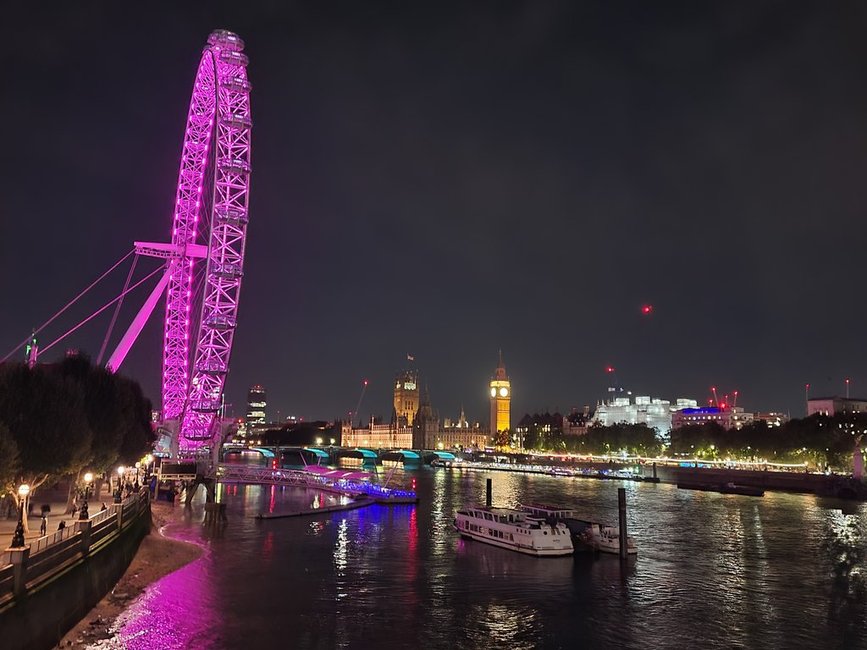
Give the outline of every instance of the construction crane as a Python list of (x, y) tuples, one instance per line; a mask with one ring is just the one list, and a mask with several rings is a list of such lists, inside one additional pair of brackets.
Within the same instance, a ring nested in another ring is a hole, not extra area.
[(358, 415), (363, 399), (365, 395), (368, 384), (368, 380), (364, 379), (362, 384), (362, 388), (356, 405), (355, 410), (350, 412), (350, 427), (353, 422), (353, 417)]

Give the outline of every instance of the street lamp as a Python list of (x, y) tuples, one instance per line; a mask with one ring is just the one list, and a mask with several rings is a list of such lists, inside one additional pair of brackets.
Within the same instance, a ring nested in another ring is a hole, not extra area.
[(118, 478), (117, 476), (117, 488), (114, 494), (114, 503), (118, 504), (122, 502), (122, 478), (124, 474), (125, 470), (125, 466), (119, 466), (117, 469)]
[(28, 484), (23, 484), (18, 487), (19, 505), (19, 513), (17, 525), (13, 537), (11, 547), (16, 548), (20, 548), (25, 546), (24, 529), (24, 503), (28, 494), (29, 494), (30, 488)]
[(85, 486), (83, 494), (84, 500), (80, 511), (79, 518), (80, 521), (84, 521), (89, 519), (88, 506), (88, 500), (90, 493), (91, 483), (93, 479), (93, 475), (90, 471), (84, 474), (84, 478)]

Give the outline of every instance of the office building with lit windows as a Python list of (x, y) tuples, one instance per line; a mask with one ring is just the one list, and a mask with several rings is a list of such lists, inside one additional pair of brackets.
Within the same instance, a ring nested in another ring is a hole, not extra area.
[(264, 424), (267, 422), (266, 413), (266, 391), (262, 385), (254, 385), (249, 389), (248, 393), (246, 417), (246, 425), (248, 430), (257, 425)]

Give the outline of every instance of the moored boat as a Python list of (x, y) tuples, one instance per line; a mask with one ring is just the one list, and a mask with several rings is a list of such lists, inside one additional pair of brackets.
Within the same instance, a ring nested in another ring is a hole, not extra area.
[[(538, 517), (550, 522), (564, 523), (570, 531), (574, 549), (586, 548), (607, 553), (620, 554), (620, 533), (618, 528), (597, 522), (593, 522), (577, 518), (574, 510), (556, 506), (540, 504), (526, 504), (520, 506), (522, 511), (527, 513), (533, 517)], [(634, 555), (638, 553), (637, 545), (633, 537), (627, 535), (626, 544), (627, 555)]]
[(454, 526), (461, 536), (518, 552), (539, 557), (547, 557), (571, 555), (574, 549), (569, 529), (563, 522), (549, 521), (529, 515), (519, 510), (476, 506), (458, 510), (455, 517)]

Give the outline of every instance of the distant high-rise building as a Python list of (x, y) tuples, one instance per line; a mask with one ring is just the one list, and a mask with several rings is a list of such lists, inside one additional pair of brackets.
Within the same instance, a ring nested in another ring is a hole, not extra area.
[(249, 431), (254, 425), (266, 423), (266, 406), (267, 402), (266, 397), (266, 391), (262, 385), (255, 385), (250, 388), (248, 393), (246, 419), (247, 430)]
[(492, 436), (501, 431), (506, 431), (510, 429), (510, 409), (511, 391), (510, 382), (506, 374), (501, 351), (498, 366), (490, 383), (490, 432)]
[(394, 411), (396, 420), (396, 425), (400, 427), (407, 426), (412, 426), (415, 414), (418, 410), (420, 406), (419, 398), (418, 375), (417, 371), (413, 370), (408, 370), (397, 376), (395, 380), (394, 391)]

